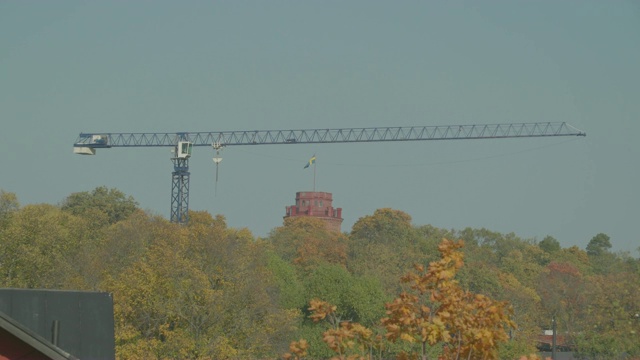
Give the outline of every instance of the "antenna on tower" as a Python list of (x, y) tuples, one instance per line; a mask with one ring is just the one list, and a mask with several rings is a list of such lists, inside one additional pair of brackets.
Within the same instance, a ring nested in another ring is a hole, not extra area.
[(218, 177), (219, 167), (218, 167), (222, 160), (220, 153), (223, 147), (222, 143), (217, 142), (212, 144), (213, 149), (217, 152), (213, 158), (213, 162), (214, 162), (216, 166), (215, 185), (215, 195), (217, 195), (217, 191)]

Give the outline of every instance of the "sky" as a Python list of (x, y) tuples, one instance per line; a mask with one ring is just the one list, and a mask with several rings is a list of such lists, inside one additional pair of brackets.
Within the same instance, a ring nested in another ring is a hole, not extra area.
[(327, 1), (55, 1), (0, 1), (0, 189), (17, 194), (20, 204), (59, 203), (72, 193), (107, 186), (133, 196), (143, 209), (169, 218), (172, 168), (169, 148), (116, 148), (99, 150), (95, 156), (73, 155), (72, 146), (80, 132), (176, 132), (484, 124), (562, 121), (588, 133), (583, 137), (337, 144), (305, 144), (226, 147), (223, 151), (216, 184), (212, 148), (196, 147), (190, 162), (190, 209), (225, 215), (230, 227), (247, 228), (261, 238), (282, 224), (286, 206), (294, 204), (296, 192), (313, 190), (313, 170), (302, 168), (312, 155), (316, 154), (316, 191), (332, 192), (335, 206), (344, 209), (342, 230), (348, 232), (357, 220), (387, 206), (410, 214), (415, 226), (428, 224), (445, 229), (483, 228), (539, 241), (550, 234), (564, 247), (583, 247), (599, 232), (610, 236), (614, 251), (628, 251), (637, 258), (640, 236), (636, 226), (640, 218), (640, 145), (640, 5), (634, 1)]

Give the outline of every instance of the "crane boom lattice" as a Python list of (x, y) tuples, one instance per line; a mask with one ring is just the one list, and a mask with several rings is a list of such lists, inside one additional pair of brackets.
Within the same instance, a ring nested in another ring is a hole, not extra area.
[[(277, 130), (232, 131), (210, 132), (152, 133), (81, 133), (75, 143), (75, 147), (105, 148), (114, 147), (168, 147), (175, 146), (178, 141), (189, 141), (195, 146), (210, 146), (215, 143), (225, 146), (246, 145), (295, 144), (369, 142), (398, 141), (442, 140), (451, 139), (480, 139), (532, 137), (567, 136), (584, 136), (585, 133), (564, 122), (545, 122), (537, 123), (432, 126), (410, 127), (378, 127), (364, 128)], [(96, 143), (96, 136), (102, 136), (102, 143)]]
[(208, 146), (265, 145), (288, 144), (349, 143), (403, 141), (520, 138), (570, 136), (586, 136), (586, 133), (564, 122), (537, 122), (531, 123), (487, 124), (430, 126), (349, 128), (325, 129), (272, 130), (199, 132), (153, 133), (80, 133), (74, 145), (74, 153), (94, 155), (97, 149), (119, 147), (174, 147), (172, 182), (171, 209), (171, 221), (181, 223), (188, 222), (189, 176), (188, 160), (191, 155), (191, 146)]

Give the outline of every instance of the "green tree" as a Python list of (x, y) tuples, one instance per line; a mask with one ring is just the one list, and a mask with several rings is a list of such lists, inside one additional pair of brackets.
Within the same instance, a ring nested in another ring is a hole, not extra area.
[(323, 299), (337, 306), (339, 310), (337, 314), (340, 318), (364, 323), (369, 326), (383, 315), (382, 306), (384, 302), (384, 296), (379, 283), (375, 279), (364, 277), (353, 276), (343, 267), (333, 264), (324, 263), (315, 268), (308, 276), (305, 282), (305, 291), (308, 300), (315, 298)]
[(300, 279), (294, 266), (280, 258), (276, 253), (268, 253), (267, 266), (274, 278), (275, 283), (277, 287), (279, 303), (286, 309), (300, 309), (304, 307), (306, 303), (305, 291), (303, 282)]
[(622, 271), (624, 267), (623, 260), (615, 254), (609, 251), (612, 246), (609, 238), (606, 234), (600, 233), (592, 238), (586, 248), (590, 261), (592, 273), (599, 274), (607, 274), (615, 272)]
[(350, 237), (356, 247), (363, 242), (384, 244), (396, 246), (400, 246), (414, 242), (416, 238), (415, 230), (411, 224), (411, 217), (404, 212), (388, 208), (378, 209), (372, 215), (361, 218), (353, 225)]
[(609, 236), (603, 233), (599, 233), (590, 240), (586, 248), (587, 254), (590, 256), (598, 256), (603, 254), (607, 252), (612, 247)]
[(541, 331), (538, 321), (544, 316), (541, 312), (541, 299), (535, 289), (525, 286), (511, 273), (501, 272), (499, 276), (502, 289), (500, 300), (508, 301), (513, 310), (512, 319), (519, 326), (510, 332), (510, 341), (500, 348), (500, 359), (516, 359), (519, 355), (532, 353), (536, 352), (535, 346), (537, 338)]
[(462, 287), (473, 292), (480, 293), (492, 297), (497, 297), (501, 296), (503, 289), (500, 280), (500, 271), (496, 266), (477, 260), (465, 262), (469, 265), (460, 269), (457, 274), (457, 280)]
[(548, 253), (554, 253), (560, 250), (561, 248), (560, 243), (554, 237), (550, 236), (546, 236), (538, 245), (541, 249)]
[(423, 263), (433, 254), (425, 254), (422, 250), (430, 248), (425, 241), (421, 241), (420, 234), (411, 224), (411, 217), (402, 211), (385, 208), (376, 210), (374, 214), (360, 218), (354, 225), (349, 237), (349, 256), (348, 267), (351, 272), (359, 276), (374, 277), (380, 280), (386, 294), (392, 296), (400, 290), (400, 286), (397, 281), (400, 276), (411, 268), (411, 264), (418, 263)]
[(399, 291), (401, 287), (397, 280), (410, 266), (410, 262), (414, 257), (409, 255), (405, 256), (409, 249), (403, 248), (395, 248), (391, 245), (371, 243), (373, 244), (363, 244), (357, 247), (353, 246), (350, 252), (350, 257), (348, 265), (349, 270), (356, 276), (369, 277), (378, 279), (386, 295), (391, 296)]
[(586, 295), (586, 305), (585, 324), (576, 338), (576, 344), (579, 354), (587, 358), (597, 360), (601, 359), (634, 358), (640, 356), (640, 344), (637, 339), (640, 332), (640, 287), (640, 275), (628, 272), (621, 272), (604, 275), (596, 275), (589, 278), (589, 286), (585, 289)]
[(514, 250), (501, 260), (500, 270), (514, 275), (520, 283), (529, 288), (535, 289), (537, 285), (540, 276), (549, 262), (548, 254), (536, 246), (528, 245), (521, 250)]
[(19, 209), (19, 203), (17, 197), (14, 193), (6, 192), (0, 189), (0, 230), (5, 227), (10, 217), (13, 213)]
[(113, 224), (126, 218), (132, 214), (137, 208), (138, 204), (131, 196), (127, 196), (122, 192), (116, 189), (111, 189), (103, 186), (96, 188), (90, 192), (80, 192), (71, 194), (62, 202), (61, 207), (64, 210), (81, 217), (90, 218), (105, 224)]
[(465, 251), (465, 266), (460, 269), (458, 278), (462, 287), (471, 291), (488, 296), (496, 300), (507, 301), (511, 304), (513, 310), (512, 317), (513, 321), (518, 324), (518, 328), (510, 332), (510, 341), (499, 349), (500, 358), (514, 358), (520, 354), (535, 352), (534, 344), (540, 331), (538, 320), (541, 316), (540, 309), (541, 298), (536, 291), (539, 278), (545, 270), (545, 266), (549, 261), (549, 255), (538, 247), (511, 235), (506, 236), (482, 230), (477, 233), (481, 246), (471, 244)]

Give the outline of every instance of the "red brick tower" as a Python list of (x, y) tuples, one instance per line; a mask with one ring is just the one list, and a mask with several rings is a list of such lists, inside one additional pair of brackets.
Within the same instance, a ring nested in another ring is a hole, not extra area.
[(296, 192), (296, 205), (288, 206), (286, 208), (286, 214), (283, 218), (303, 216), (310, 216), (318, 218), (324, 221), (328, 230), (339, 232), (341, 231), (341, 224), (343, 220), (341, 216), (342, 210), (341, 208), (332, 208), (332, 194), (325, 192)]

